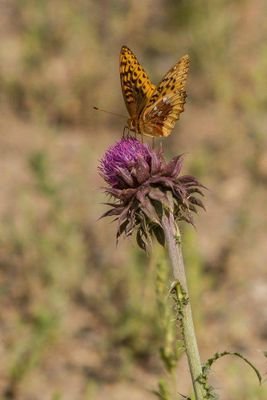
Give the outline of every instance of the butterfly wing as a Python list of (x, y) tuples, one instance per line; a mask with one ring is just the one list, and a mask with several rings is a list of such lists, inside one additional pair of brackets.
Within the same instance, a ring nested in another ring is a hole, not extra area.
[(124, 99), (127, 109), (131, 118), (137, 118), (147, 101), (155, 90), (156, 86), (151, 83), (149, 79), (147, 74), (138, 61), (136, 57), (132, 51), (126, 46), (122, 46), (120, 54), (120, 74), (121, 86)]
[(168, 71), (147, 102), (140, 116), (140, 130), (145, 134), (151, 136), (168, 136), (172, 131), (177, 120), (179, 119), (180, 115), (184, 110), (184, 106), (186, 99), (186, 93), (185, 88), (189, 65), (189, 56), (185, 55)]

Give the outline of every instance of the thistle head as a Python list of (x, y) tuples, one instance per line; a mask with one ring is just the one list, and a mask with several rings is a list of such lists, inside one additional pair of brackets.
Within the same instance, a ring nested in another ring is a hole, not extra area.
[(129, 138), (121, 140), (107, 150), (100, 162), (99, 169), (100, 174), (109, 185), (109, 186), (113, 188), (122, 189), (126, 188), (132, 184), (132, 181), (128, 183), (126, 175), (129, 173), (129, 180), (131, 174), (130, 172), (135, 165), (138, 159), (141, 159), (149, 163), (151, 157), (151, 153), (149, 147), (141, 143), (137, 140), (133, 138), (129, 137)]
[(166, 162), (162, 150), (155, 150), (133, 138), (124, 138), (108, 149), (101, 160), (99, 166), (99, 172), (108, 185), (105, 189), (106, 193), (111, 197), (112, 201), (106, 204), (111, 208), (101, 217), (114, 216), (118, 224), (117, 239), (123, 234), (130, 236), (135, 230), (138, 245), (143, 249), (147, 248), (151, 241), (151, 237), (155, 236), (163, 246), (165, 241), (161, 221), (164, 213), (173, 213), (176, 221), (183, 220), (193, 225), (193, 213), (197, 213), (198, 207), (205, 208), (198, 195), (203, 196), (201, 189), (203, 187), (193, 176), (187, 175), (180, 176), (183, 160), (181, 155), (174, 157), (170, 162)]

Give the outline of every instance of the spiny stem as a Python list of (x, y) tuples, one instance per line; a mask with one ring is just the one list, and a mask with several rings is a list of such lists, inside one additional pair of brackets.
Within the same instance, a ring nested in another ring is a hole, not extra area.
[(165, 235), (166, 244), (172, 268), (174, 279), (178, 282), (184, 296), (188, 301), (185, 302), (183, 306), (181, 322), (182, 331), (185, 349), (187, 356), (193, 386), (196, 400), (204, 400), (204, 391), (202, 386), (198, 379), (202, 374), (202, 370), (199, 352), (196, 339), (191, 308), (189, 298), (184, 264), (181, 246), (181, 238), (179, 228), (175, 222), (173, 214), (170, 212), (168, 215), (164, 214), (162, 218), (162, 224)]

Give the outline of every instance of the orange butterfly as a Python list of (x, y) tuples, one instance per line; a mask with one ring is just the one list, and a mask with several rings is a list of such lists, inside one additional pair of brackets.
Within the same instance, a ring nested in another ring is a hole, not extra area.
[(136, 133), (154, 137), (164, 137), (169, 136), (176, 122), (184, 110), (184, 106), (186, 99), (186, 94), (185, 87), (189, 66), (189, 56), (185, 55), (169, 70), (157, 87), (150, 82), (147, 74), (138, 61), (135, 55), (128, 47), (122, 46), (120, 54), (120, 75), (123, 97), (130, 116), (127, 122), (128, 129)]

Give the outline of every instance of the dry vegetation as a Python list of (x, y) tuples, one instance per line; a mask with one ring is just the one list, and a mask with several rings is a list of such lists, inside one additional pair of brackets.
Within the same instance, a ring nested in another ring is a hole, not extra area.
[[(267, 31), (266, 22), (267, 4), (265, 0), (214, 1), (190, 0), (101, 1), (0, 0), (0, 154), (1, 185), (0, 198), (0, 356), (0, 399), (25, 400), (154, 399), (152, 392), (164, 372), (157, 351), (161, 341), (155, 296), (155, 253), (152, 262), (130, 241), (122, 241), (116, 249), (114, 237), (115, 226), (96, 219), (104, 210), (100, 179), (97, 174), (97, 163), (106, 148), (120, 137), (124, 122), (111, 116), (91, 110), (94, 105), (125, 114), (118, 78), (118, 55), (121, 44), (126, 44), (133, 49), (153, 80), (157, 82), (165, 71), (182, 55), (188, 52), (192, 57), (186, 110), (172, 135), (163, 143), (168, 154), (187, 153), (186, 168), (210, 188), (206, 198), (207, 212), (196, 218), (197, 231), (183, 227), (187, 264), (200, 347), (203, 360), (217, 351), (236, 350), (249, 357), (264, 375), (267, 369), (262, 351), (267, 350), (267, 248), (266, 244), (267, 224), (266, 202), (267, 186)], [(210, 378), (223, 400), (265, 400), (267, 395), (266, 384), (259, 388), (253, 373), (238, 360), (226, 359), (218, 362)], [(179, 366), (178, 387), (185, 394), (189, 386), (188, 375), (183, 358)]]

